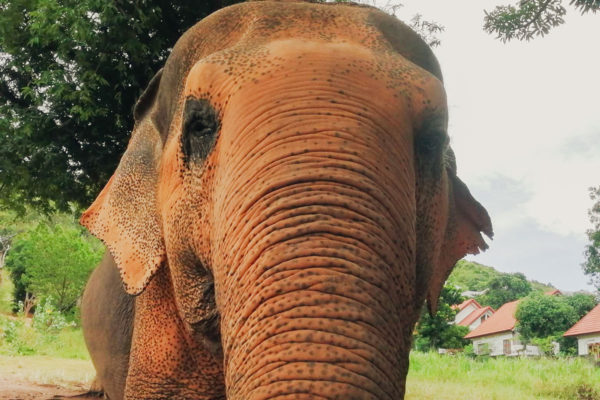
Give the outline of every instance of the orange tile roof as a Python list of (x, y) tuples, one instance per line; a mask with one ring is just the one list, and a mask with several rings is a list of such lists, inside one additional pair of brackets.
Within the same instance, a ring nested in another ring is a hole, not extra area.
[(514, 316), (519, 300), (516, 300), (502, 305), (494, 314), (475, 329), (465, 336), (466, 339), (472, 339), (477, 337), (493, 335), (494, 334), (507, 331), (512, 331), (516, 324), (516, 320)]
[(489, 306), (486, 306), (486, 307), (475, 310), (470, 314), (458, 323), (458, 325), (463, 326), (467, 326), (471, 325), (474, 321), (481, 317), (485, 312), (489, 311), (494, 312), (493, 308)]
[(583, 317), (574, 325), (570, 329), (565, 332), (563, 336), (578, 336), (593, 333), (600, 332), (600, 303), (587, 314)]
[(479, 308), (483, 307), (474, 299), (472, 298), (464, 301), (461, 304), (452, 306), (452, 308), (457, 309), (461, 311), (468, 306), (468, 305), (473, 304), (478, 308)]
[(552, 290), (550, 290), (543, 293), (546, 295), (562, 295), (562, 292), (558, 289), (554, 289)]

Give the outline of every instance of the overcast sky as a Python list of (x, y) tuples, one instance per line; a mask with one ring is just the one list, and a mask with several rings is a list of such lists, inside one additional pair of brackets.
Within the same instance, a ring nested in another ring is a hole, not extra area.
[(584, 247), (587, 242), (585, 231), (591, 227), (587, 213), (592, 204), (587, 187), (600, 185), (600, 54), (598, 43), (600, 36), (600, 15), (581, 16), (569, 6), (565, 24), (551, 31), (549, 35), (526, 42), (511, 41), (505, 44), (482, 31), (484, 9), (492, 10), (495, 4), (510, 4), (510, 1), (406, 0), (397, 15), (405, 21), (416, 12), (445, 26), (445, 32), (440, 35), (442, 44), (434, 50), (441, 64), (449, 101), (451, 142), (457, 157), (459, 175), (490, 213), (494, 224), (495, 237), (486, 253), (468, 258), (505, 272), (524, 272), (528, 278), (552, 284), (562, 290), (571, 291), (592, 289), (581, 269)]

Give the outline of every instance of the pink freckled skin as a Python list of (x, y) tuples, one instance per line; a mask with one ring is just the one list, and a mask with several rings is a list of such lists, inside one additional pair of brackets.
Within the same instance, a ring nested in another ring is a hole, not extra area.
[[(490, 217), (457, 176), (453, 153), (448, 146), (446, 100), (439, 66), (429, 48), (405, 25), (373, 8), (346, 4), (323, 4), (266, 1), (244, 3), (221, 10), (195, 25), (179, 40), (161, 73), (151, 82), (135, 111), (137, 121), (129, 147), (110, 182), (80, 221), (108, 245), (127, 295), (117, 289), (114, 265), (107, 261), (92, 277), (84, 295), (86, 341), (98, 372), (97, 379), (109, 398), (148, 399), (153, 398), (263, 400), (270, 399), (361, 399), (394, 400), (403, 398), (413, 328), (425, 299), (433, 310), (443, 283), (457, 259), (486, 247), (480, 232), (492, 236)], [(122, 316), (113, 309), (134, 302), (136, 306)], [(118, 335), (120, 346), (109, 345), (103, 338)], [(116, 301), (102, 302), (102, 296), (113, 296)]]

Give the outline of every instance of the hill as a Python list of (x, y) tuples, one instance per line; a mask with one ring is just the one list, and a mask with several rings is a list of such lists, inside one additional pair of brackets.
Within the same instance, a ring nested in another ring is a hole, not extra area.
[[(487, 288), (490, 281), (494, 278), (511, 274), (498, 271), (491, 267), (474, 262), (465, 260), (459, 260), (453, 271), (449, 277), (447, 283), (457, 287), (464, 291), (480, 291)], [(527, 279), (534, 291), (546, 291), (553, 290), (556, 288), (549, 284), (545, 284), (532, 280)]]

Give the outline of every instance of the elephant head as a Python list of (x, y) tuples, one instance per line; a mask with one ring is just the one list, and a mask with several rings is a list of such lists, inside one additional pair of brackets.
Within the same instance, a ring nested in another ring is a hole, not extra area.
[(118, 266), (127, 293), (138, 295), (126, 392), (128, 397), (225, 398), (243, 400), (272, 399), (402, 399), (413, 328), (425, 299), (433, 309), (445, 280), (457, 259), (486, 247), (480, 233), (493, 234), (488, 214), (457, 176), (454, 156), (448, 144), (446, 98), (438, 63), (427, 45), (405, 25), (372, 7), (267, 1), (246, 3), (224, 9), (200, 21), (179, 40), (162, 70), (153, 78), (134, 110), (136, 123), (128, 147), (111, 179), (81, 221), (108, 246)]

